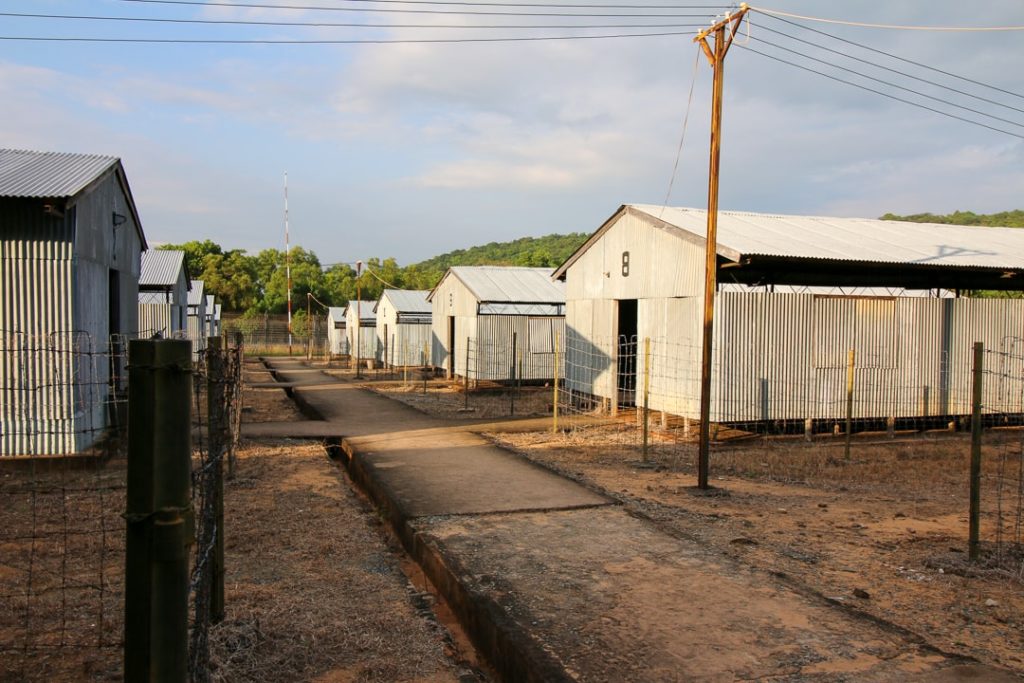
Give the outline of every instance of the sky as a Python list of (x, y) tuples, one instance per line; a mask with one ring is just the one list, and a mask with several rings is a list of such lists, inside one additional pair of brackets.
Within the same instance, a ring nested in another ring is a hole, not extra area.
[[(386, 24), (387, 28), (169, 23), (16, 17), (0, 18), (3, 37), (314, 40), (404, 40), (668, 33), (680, 35), (519, 42), (366, 44), (198, 44), (0, 40), (0, 147), (113, 155), (122, 158), (147, 238), (153, 244), (205, 239), (251, 252), (284, 246), (284, 185), (287, 172), (290, 243), (314, 250), (325, 265), (392, 256), (405, 265), (457, 248), (551, 233), (593, 232), (623, 203), (706, 207), (712, 72), (693, 42), (694, 27), (502, 29), (464, 28), (470, 25), (709, 24), (730, 5), (682, 10), (698, 0), (525, 0), (518, 6), (478, 0), (466, 4), (354, 0), (226, 0), (174, 3), (131, 0), (6, 0), (0, 12), (223, 21)], [(791, 19), (826, 36), (754, 11), (738, 33), (725, 61), (720, 209), (771, 213), (875, 217), (885, 214), (970, 210), (984, 214), (1024, 207), (1024, 32), (953, 32), (859, 27)], [(1024, 4), (1017, 0), (971, 2), (765, 0), (764, 9), (856, 22), (937, 26), (1024, 26)], [(990, 130), (777, 62), (753, 49), (1000, 130)], [(618, 18), (488, 15), (467, 12), (646, 14)], [(966, 78), (977, 84), (836, 40), (845, 39)], [(910, 93), (810, 59), (824, 60), (917, 91)], [(551, 6), (590, 4), (590, 10)], [(669, 18), (652, 14), (697, 14)]]

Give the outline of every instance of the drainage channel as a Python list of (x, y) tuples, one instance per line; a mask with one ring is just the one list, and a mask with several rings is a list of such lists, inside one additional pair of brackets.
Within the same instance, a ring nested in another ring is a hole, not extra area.
[[(381, 531), (388, 539), (388, 547), (396, 554), (400, 568), (410, 584), (410, 599), (418, 612), (438, 625), (443, 636), (446, 656), (460, 669), (459, 683), (475, 683), (495, 681), (502, 679), (488, 664), (474, 644), (474, 640), (464, 628), (457, 615), (458, 610), (453, 609), (442, 591), (424, 568), (423, 564), (407, 552), (408, 547), (399, 532), (364, 488), (353, 478), (347, 445), (341, 435), (322, 438), (323, 448), (330, 461), (346, 472), (351, 489), (367, 508), (378, 512), (382, 520)], [(324, 419), (302, 396), (300, 392), (295, 392), (289, 388), (286, 393), (306, 417), (316, 420)], [(278, 370), (272, 369), (264, 359), (264, 364), (277, 382), (281, 381)]]

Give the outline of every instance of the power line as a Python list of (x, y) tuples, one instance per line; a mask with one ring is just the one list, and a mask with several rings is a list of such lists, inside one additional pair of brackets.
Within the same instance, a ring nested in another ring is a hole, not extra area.
[(736, 43), (735, 46), (759, 55), (820, 76), (901, 102), (964, 122), (1024, 140), (1024, 135), (1008, 131), (977, 121), (909, 100), (822, 72), (758, 50), (748, 46)]
[(240, 39), (189, 39), (54, 37), (24, 36), (0, 36), (0, 41), (57, 42), (141, 44), (236, 44), (240, 45), (261, 44), (303, 45), (388, 44), (484, 43), (559, 41), (680, 36), (690, 36), (689, 32), (663, 32), (659, 33), (641, 33), (573, 36), (540, 36), (518, 37), (427, 39)]
[[(454, 9), (450, 10), (434, 9), (405, 9), (366, 7), (333, 6), (329, 7), (319, 6), (302, 7), (294, 6), (252, 4), (217, 2), (198, 2), (194, 0), (119, 0), (123, 2), (138, 2), (209, 7), (210, 6), (223, 6), (237, 8), (283, 9), (297, 10), (298, 9), (347, 12), (446, 15), (495, 16), (579, 17), (590, 18), (640, 18), (644, 17), (657, 18), (675, 18), (710, 17), (710, 14), (668, 13), (580, 13), (558, 12), (534, 12), (471, 10)], [(384, 0), (364, 0), (370, 2), (380, 2)], [(408, 0), (394, 0), (402, 3)], [(469, 6), (488, 6), (475, 4)]]
[(765, 14), (825, 23), (866, 28), (904, 30), (950, 32), (989, 32), (1024, 31), (1024, 25), (1012, 26), (967, 27), (959, 26), (930, 26), (872, 23), (830, 19), (790, 13), (782, 11), (756, 7), (749, 7), (749, 10)]
[[(360, 3), (459, 6), (486, 7), (517, 7), (607, 9), (698, 9), (721, 10), (722, 5), (645, 5), (623, 4), (570, 4), (547, 3), (455, 1), (429, 0), (340, 0), (344, 2)], [(307, 6), (225, 2), (219, 1), (204, 2), (195, 0), (118, 0), (116, 1), (144, 4), (202, 6), (218, 6), (239, 8), (327, 11), (336, 11), (344, 9), (336, 6)]]
[(1019, 112), (1024, 113), (1024, 109), (1019, 108), (986, 98), (982, 96), (962, 90), (883, 65), (804, 39), (766, 26), (758, 26), (762, 29), (800, 42), (805, 44), (843, 57), (925, 83), (940, 88), (998, 106)]
[(1024, 99), (1024, 95), (947, 71), (919, 62), (870, 46), (822, 31), (818, 29), (772, 15), (764, 15), (769, 18), (809, 31), (894, 59), (966, 82)]
[(332, 22), (277, 21), (251, 20), (219, 20), (137, 17), (39, 14), (0, 12), (0, 16), (28, 18), (71, 20), (89, 20), (102, 21), (209, 25), (276, 26), (303, 27), (394, 28), (488, 29), (561, 29), (565, 28), (580, 29), (660, 28), (703, 28), (704, 24), (580, 24), (520, 25), (498, 24), (491, 25), (453, 24), (444, 25), (434, 24), (411, 24)]
[(788, 48), (760, 38), (753, 37), (758, 41), (767, 45), (833, 68), (894, 88), (950, 106), (998, 121), (1019, 127), (1024, 128), (1024, 124), (1015, 121), (990, 114), (974, 108), (959, 104), (888, 81), (871, 76), (862, 72), (820, 59), (799, 51)]
[(689, 117), (692, 105), (695, 85), (697, 79), (699, 62), (702, 55), (701, 49), (697, 48), (694, 65), (688, 97), (686, 110), (684, 115), (681, 134), (674, 163), (672, 172), (666, 193), (665, 199), (658, 217), (660, 220), (664, 211), (668, 204), (676, 177), (679, 163), (682, 154)]

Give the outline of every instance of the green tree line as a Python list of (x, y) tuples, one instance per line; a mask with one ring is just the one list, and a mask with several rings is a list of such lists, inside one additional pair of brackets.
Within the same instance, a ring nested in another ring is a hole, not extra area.
[[(562, 263), (588, 237), (583, 233), (529, 237), (507, 242), (498, 242), (443, 254), (422, 262), (401, 267), (394, 258), (369, 258), (358, 276), (353, 263), (323, 265), (314, 252), (298, 246), (290, 248), (293, 311), (304, 307), (309, 293), (328, 306), (342, 306), (359, 295), (365, 300), (376, 300), (385, 287), (404, 289), (432, 289), (450, 266), (459, 265), (509, 265), (553, 268)], [(252, 256), (241, 249), (226, 249), (211, 240), (162, 245), (158, 248), (184, 251), (191, 278), (204, 281), (206, 291), (216, 296), (226, 311), (252, 313), (284, 313), (287, 309), (287, 279), (285, 251), (267, 248)]]

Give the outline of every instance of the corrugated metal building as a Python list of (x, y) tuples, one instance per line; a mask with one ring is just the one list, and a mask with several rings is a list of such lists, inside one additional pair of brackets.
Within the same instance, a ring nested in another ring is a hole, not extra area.
[[(345, 315), (348, 343), (351, 355), (355, 355), (358, 360), (364, 360), (376, 362), (380, 360), (380, 348), (378, 342), (376, 327), (376, 318), (373, 301), (350, 301), (347, 306)], [(358, 346), (355, 337), (358, 332), (359, 337)]]
[(214, 303), (213, 326), (213, 336), (220, 336), (222, 327), (221, 321), (222, 319), (222, 304), (218, 303)]
[(123, 166), (117, 157), (0, 149), (0, 455), (60, 455), (80, 452), (96, 441), (116, 414), (110, 405), (121, 397), (126, 386), (125, 341), (136, 334), (140, 256), (147, 244)]
[(426, 299), (430, 292), (426, 290), (407, 290), (385, 289), (375, 306), (378, 345), (381, 350), (381, 359), (385, 367), (427, 365), (430, 361), (430, 351), (432, 304)]
[[(785, 216), (720, 211), (717, 246), (719, 290), (715, 297), (712, 420), (718, 422), (829, 418), (844, 416), (848, 349), (855, 352), (856, 417), (890, 418), (956, 415), (970, 412), (971, 344), (979, 340), (989, 349), (1019, 355), (1024, 348), (1024, 299), (961, 299), (954, 294), (965, 289), (1024, 289), (1024, 230), (936, 225), (862, 219)], [(644, 370), (641, 340), (651, 338), (650, 408), (693, 418), (699, 416), (699, 386), (702, 337), (706, 211), (630, 204), (619, 209), (554, 274), (567, 284), (567, 389), (630, 405)], [(987, 385), (989, 404), (1019, 409), (1024, 387), (1008, 385), (1009, 379)]]
[(192, 280), (190, 289), (188, 293), (188, 304), (187, 337), (192, 341), (193, 355), (197, 358), (206, 350), (209, 325), (207, 321), (207, 298), (205, 292), (205, 283), (201, 280)]
[(327, 318), (327, 336), (328, 350), (329, 354), (333, 356), (348, 355), (350, 346), (347, 335), (346, 324), (347, 307), (329, 307)]
[(215, 297), (211, 294), (206, 294), (205, 318), (206, 336), (216, 336), (216, 326), (215, 322), (216, 308)]
[(173, 250), (149, 250), (142, 253), (139, 286), (138, 321), (138, 335), (143, 338), (151, 337), (158, 333), (163, 339), (183, 336), (187, 327), (187, 297), (190, 284), (190, 279), (187, 271), (184, 252)]
[(523, 380), (549, 380), (555, 376), (555, 342), (564, 336), (565, 290), (561, 282), (551, 281), (552, 270), (544, 268), (482, 266), (457, 266), (449, 269), (427, 298), (432, 304), (432, 362), (435, 367), (444, 368), (448, 376), (467, 376), (471, 379), (502, 381), (510, 379), (513, 373)]

